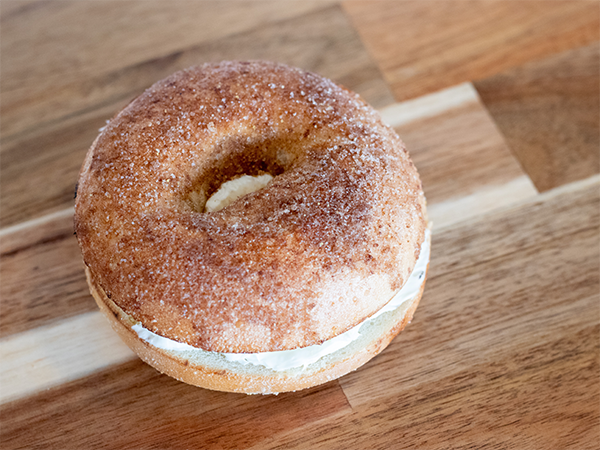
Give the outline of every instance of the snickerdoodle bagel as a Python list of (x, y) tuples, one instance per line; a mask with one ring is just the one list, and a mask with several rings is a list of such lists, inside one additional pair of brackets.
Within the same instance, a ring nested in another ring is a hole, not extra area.
[(93, 296), (125, 342), (149, 364), (185, 382), (213, 389), (251, 393), (269, 393), (300, 389), (334, 379), (363, 364), (381, 351), (411, 318), (423, 290), (429, 255), (429, 241), (424, 198), (419, 177), (401, 140), (359, 96), (315, 74), (280, 64), (257, 61), (209, 64), (180, 71), (152, 86), (115, 116), (100, 133), (88, 153), (80, 174), (75, 211), (75, 227)]

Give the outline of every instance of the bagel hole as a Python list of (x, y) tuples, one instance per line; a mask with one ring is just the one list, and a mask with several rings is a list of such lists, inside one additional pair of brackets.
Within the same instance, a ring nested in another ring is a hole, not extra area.
[(203, 213), (219, 211), (243, 196), (264, 188), (272, 179), (288, 170), (295, 161), (295, 152), (288, 148), (285, 141), (279, 139), (249, 143), (247, 138), (238, 137), (229, 139), (221, 143), (214, 148), (209, 158), (192, 178), (192, 184), (189, 189), (186, 201), (193, 210)]

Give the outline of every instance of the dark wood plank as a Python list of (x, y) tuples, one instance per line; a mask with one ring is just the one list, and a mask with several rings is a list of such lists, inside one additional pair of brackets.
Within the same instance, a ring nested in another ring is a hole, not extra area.
[[(337, 5), (323, 10), (235, 35), (189, 47), (175, 53), (146, 61), (109, 73), (91, 74), (85, 79), (65, 80), (42, 98), (33, 98), (35, 93), (27, 93), (31, 98), (16, 97), (12, 100), (3, 98), (3, 117), (7, 118), (2, 154), (3, 164), (0, 170), (0, 197), (3, 207), (0, 225), (6, 226), (72, 205), (72, 194), (78, 171), (86, 151), (104, 122), (132, 98), (156, 81), (179, 69), (204, 62), (226, 59), (271, 59), (312, 70), (337, 81), (361, 94), (375, 106), (382, 106), (393, 101), (392, 95), (383, 79), (342, 10)], [(9, 125), (12, 118), (18, 122), (20, 115), (33, 121), (23, 127)]]
[(397, 100), (412, 98), (463, 82), (487, 77), (525, 62), (596, 41), (600, 38), (600, 4), (595, 1), (564, 0), (560, 1), (424, 1), (377, 1), (356, 0), (342, 2), (391, 86)]
[(544, 191), (600, 172), (600, 46), (596, 43), (588, 46), (567, 51), (542, 60), (534, 61), (479, 81), (475, 85), (483, 101), (505, 137), (510, 147), (538, 189)]
[(73, 448), (139, 448), (162, 449), (201, 448), (242, 448), (273, 441), (272, 435), (352, 412), (338, 383), (334, 382), (304, 391), (273, 396), (250, 396), (209, 391), (184, 384), (160, 374), (149, 366), (137, 360), (45, 392), (30, 398), (10, 403), (0, 407), (0, 440), (6, 448), (58, 449)]

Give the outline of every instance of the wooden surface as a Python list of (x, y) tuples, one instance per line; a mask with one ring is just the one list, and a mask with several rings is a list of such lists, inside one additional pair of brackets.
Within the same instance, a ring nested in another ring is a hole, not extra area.
[(567, 183), (588, 177), (596, 173), (599, 164), (598, 139), (598, 124), (600, 120), (600, 86), (598, 79), (600, 46), (596, 43), (530, 62), (476, 82), (475, 86), (517, 158), (541, 192)]
[[(193, 1), (3, 1), (0, 5), (1, 136), (0, 173), (0, 448), (62, 449), (101, 448), (382, 448), (596, 449), (600, 447), (600, 301), (599, 35), (600, 3), (596, 1)], [(373, 361), (343, 378), (309, 390), (266, 397), (219, 393), (188, 386), (162, 375), (140, 361), (115, 336), (88, 293), (77, 244), (72, 233), (73, 190), (85, 152), (106, 120), (149, 85), (178, 69), (207, 61), (258, 58), (277, 60), (318, 72), (362, 94), (403, 137), (421, 174), (434, 227), (432, 260), (425, 293), (412, 323)]]

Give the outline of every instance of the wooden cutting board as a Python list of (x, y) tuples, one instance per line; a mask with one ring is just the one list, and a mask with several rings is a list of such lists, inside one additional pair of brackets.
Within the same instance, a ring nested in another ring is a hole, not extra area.
[[(53, 2), (4, 0), (0, 5), (2, 136), (0, 179), (0, 448), (256, 448), (417, 448), (594, 449), (600, 447), (600, 310), (599, 1), (339, 1)], [(434, 227), (432, 257), (426, 291), (412, 323), (373, 361), (343, 378), (312, 389), (275, 396), (249, 396), (209, 391), (177, 382), (141, 362), (110, 329), (89, 295), (72, 226), (74, 186), (85, 152), (107, 119), (152, 83), (185, 66), (223, 59), (271, 59), (315, 71), (361, 94), (404, 139), (422, 178)]]

